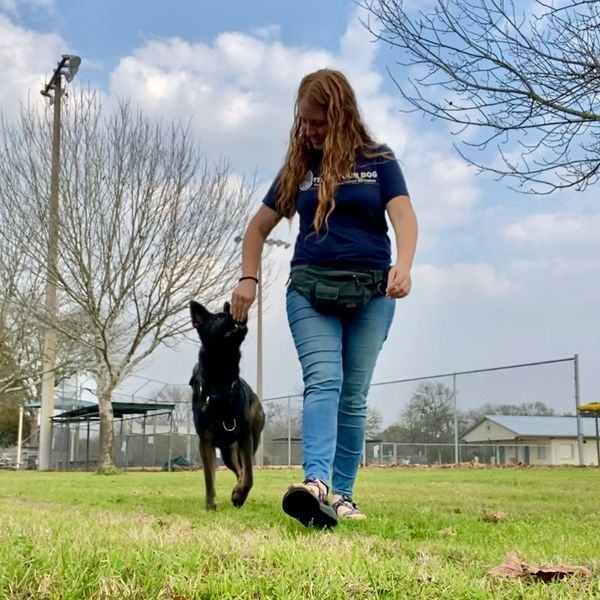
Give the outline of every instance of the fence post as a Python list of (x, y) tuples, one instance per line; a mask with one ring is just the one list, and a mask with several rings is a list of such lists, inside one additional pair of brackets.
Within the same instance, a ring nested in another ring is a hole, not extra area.
[(456, 373), (453, 373), (453, 389), (454, 411), (454, 437), (455, 453), (455, 464), (459, 464), (459, 456), (458, 433), (458, 418), (457, 401), (456, 378)]
[(146, 413), (144, 413), (142, 424), (142, 434), (143, 432), (142, 439), (142, 471), (145, 470), (146, 460), (145, 461), (146, 445), (147, 440), (146, 435)]
[(169, 421), (168, 444), (168, 472), (171, 472), (172, 468), (171, 469), (172, 451), (172, 435), (173, 427), (172, 410), (169, 414)]
[(22, 448), (23, 440), (23, 428), (24, 412), (24, 408), (22, 404), (19, 407), (18, 433), (17, 449), (16, 464), (16, 469), (20, 471), (21, 465)]
[(67, 420), (66, 425), (66, 439), (65, 462), (65, 470), (68, 471), (70, 470), (70, 454), (71, 444), (70, 442), (71, 434), (69, 422)]
[(288, 428), (288, 467), (291, 467), (292, 463), (292, 446), (291, 437), (292, 439), (291, 430), (291, 398), (292, 397), (288, 396), (287, 401), (287, 406)]
[(89, 453), (90, 447), (89, 449), (90, 443), (90, 422), (89, 417), (86, 421), (86, 430), (87, 428), (86, 435), (86, 470), (89, 470)]
[(191, 442), (192, 438), (191, 433), (191, 424), (193, 417), (191, 403), (188, 404), (187, 413), (186, 425), (187, 431), (187, 438), (186, 451), (187, 455), (186, 457), (189, 463), (192, 463), (191, 450)]
[(124, 451), (124, 443), (123, 422), (123, 418), (122, 416), (120, 420), (119, 433), (119, 449), (120, 461), (120, 465), (123, 466), (126, 462), (123, 457)]
[(575, 390), (575, 401), (576, 413), (577, 433), (578, 447), (579, 461), (579, 465), (582, 466), (585, 464), (584, 455), (583, 430), (582, 425), (582, 417), (579, 410), (580, 402), (579, 373), (579, 367), (578, 354), (574, 354), (574, 368)]

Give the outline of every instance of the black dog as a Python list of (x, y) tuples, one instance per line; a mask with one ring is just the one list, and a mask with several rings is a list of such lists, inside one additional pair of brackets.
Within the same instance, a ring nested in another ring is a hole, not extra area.
[(195, 428), (200, 440), (200, 450), (203, 466), (206, 491), (206, 510), (216, 510), (214, 481), (215, 477), (216, 448), (220, 449), (224, 464), (235, 473), (237, 480), (230, 499), (235, 507), (242, 507), (253, 484), (253, 457), (258, 447), (265, 420), (264, 412), (258, 397), (251, 388), (239, 375), (239, 365), (241, 357), (240, 347), (247, 333), (247, 325), (234, 322), (230, 312), (230, 305), (226, 301), (222, 312), (213, 314), (197, 302), (191, 301), (190, 306), (192, 324), (198, 331), (202, 345), (199, 354), (199, 361), (195, 367), (190, 383), (192, 387), (192, 405)]

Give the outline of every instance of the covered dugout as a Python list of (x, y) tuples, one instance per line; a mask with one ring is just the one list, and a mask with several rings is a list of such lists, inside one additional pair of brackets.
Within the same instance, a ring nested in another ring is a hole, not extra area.
[[(122, 402), (112, 401), (115, 426), (115, 456), (115, 463), (126, 468), (139, 466), (144, 468), (145, 464), (144, 456), (148, 437), (156, 435), (156, 426), (149, 435), (147, 429), (149, 422), (163, 416), (168, 417), (168, 425), (165, 431), (159, 433), (167, 438), (164, 461), (171, 460), (171, 447), (172, 415), (175, 408), (175, 403), (154, 403)], [(92, 430), (99, 430), (100, 413), (97, 403), (72, 409), (52, 417), (53, 429), (53, 449), (50, 463), (56, 468), (63, 469), (79, 468), (88, 469), (97, 465), (97, 455), (98, 439), (92, 437)], [(141, 464), (130, 464), (127, 443), (134, 436), (141, 439)], [(123, 427), (126, 420), (141, 420), (140, 431), (134, 434), (124, 435)]]

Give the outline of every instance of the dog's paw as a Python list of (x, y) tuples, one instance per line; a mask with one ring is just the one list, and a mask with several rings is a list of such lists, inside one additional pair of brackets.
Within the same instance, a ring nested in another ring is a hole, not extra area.
[(210, 502), (207, 500), (205, 504), (205, 507), (207, 511), (215, 511), (217, 510), (217, 506), (216, 502), (212, 501)]
[(241, 488), (235, 487), (232, 493), (231, 500), (233, 505), (238, 508), (242, 506), (247, 498), (250, 490), (245, 488)]

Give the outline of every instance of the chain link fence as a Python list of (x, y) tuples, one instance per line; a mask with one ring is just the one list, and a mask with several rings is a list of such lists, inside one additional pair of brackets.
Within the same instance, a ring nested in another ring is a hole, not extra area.
[[(475, 464), (600, 464), (600, 442), (595, 434), (592, 419), (583, 418), (578, 411), (579, 397), (577, 356), (564, 359), (412, 378), (372, 384), (368, 399), (367, 434), (363, 455), (364, 465), (422, 465), (468, 463)], [(177, 408), (169, 415), (147, 419), (142, 430), (140, 418), (115, 424), (115, 465), (124, 468), (192, 468), (200, 466), (198, 443), (194, 430), (188, 386), (168, 386), (176, 391), (171, 399)], [(267, 419), (261, 448), (257, 454), (257, 464), (267, 466), (302, 465), (301, 421), (303, 396), (297, 394), (263, 399)], [(61, 424), (54, 432), (53, 463), (58, 468), (87, 468), (96, 464), (98, 456), (98, 428), (96, 423), (88, 429)], [(163, 388), (159, 401), (170, 400)]]
[[(590, 419), (583, 419), (578, 412), (579, 396), (577, 355), (570, 358), (412, 378), (372, 384), (368, 399), (367, 436), (363, 456), (363, 465), (451, 464), (466, 462), (490, 464), (599, 464), (600, 447)], [(273, 457), (273, 464), (301, 464), (301, 445), (300, 420), (302, 397), (294, 396), (264, 399), (266, 411), (273, 415), (270, 426), (277, 425), (277, 434), (265, 437), (265, 458)]]
[[(553, 436), (563, 436), (578, 448), (583, 441), (578, 407), (579, 401), (577, 357), (572, 358), (413, 378), (373, 385), (368, 405), (383, 417), (384, 423), (378, 442), (393, 442), (398, 444), (396, 453), (402, 461), (431, 463), (455, 463), (477, 459), (489, 462), (533, 462), (533, 456), (522, 456), (513, 448), (526, 445), (549, 445)], [(579, 452), (575, 451), (571, 461), (578, 464)], [(502, 452), (489, 449), (498, 445), (506, 449)], [(367, 452), (367, 460), (377, 459), (374, 453)], [(394, 420), (391, 424), (385, 417), (391, 413)], [(556, 432), (557, 421), (561, 425)]]

